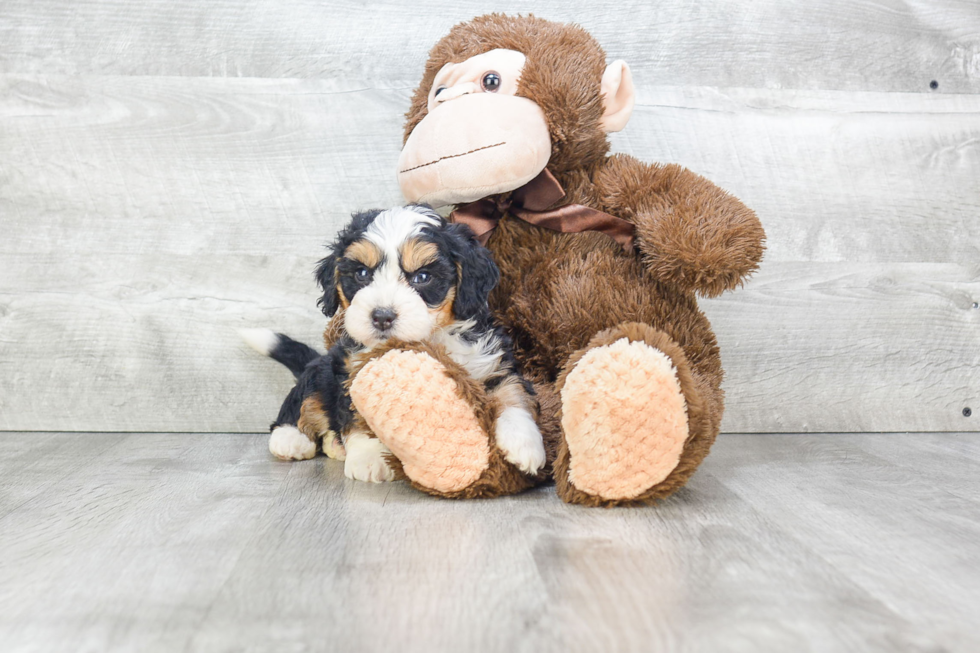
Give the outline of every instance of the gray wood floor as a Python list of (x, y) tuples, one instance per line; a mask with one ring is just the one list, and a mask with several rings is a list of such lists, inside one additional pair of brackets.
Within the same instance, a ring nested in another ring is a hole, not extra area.
[(271, 460), (262, 435), (0, 433), (0, 651), (202, 651), (262, 650), (537, 651), (977, 651), (980, 643), (975, 620), (980, 611), (980, 436), (973, 434), (838, 435), (724, 435), (688, 488), (656, 508), (606, 510), (571, 507), (558, 502), (551, 487), (496, 501), (452, 502), (425, 497), (402, 484), (356, 484), (343, 478), (341, 464), (323, 459), (291, 464)]

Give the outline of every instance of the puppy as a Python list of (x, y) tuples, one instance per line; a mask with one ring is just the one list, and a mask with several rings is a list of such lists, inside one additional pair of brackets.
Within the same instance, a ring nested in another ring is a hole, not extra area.
[(318, 303), (329, 318), (342, 311), (343, 334), (325, 356), (283, 335), (257, 329), (242, 334), (254, 348), (289, 367), (298, 379), (271, 428), (270, 452), (283, 459), (305, 459), (315, 455), (317, 439), (322, 439), (324, 453), (333, 458), (345, 457), (345, 475), (352, 479), (376, 482), (394, 480), (395, 473), (386, 460), (390, 452), (356, 417), (345, 389), (348, 360), (393, 338), (405, 342), (427, 342), (439, 345), (503, 406), (495, 425), (495, 441), (506, 459), (526, 473), (535, 474), (546, 463), (543, 442), (533, 415), (533, 387), (519, 374), (509, 338), (493, 320), (486, 300), (499, 279), (499, 272), (486, 249), (480, 246), (467, 226), (449, 223), (426, 206), (412, 205), (357, 214), (329, 248), (330, 255), (318, 263), (316, 275), (323, 294)]

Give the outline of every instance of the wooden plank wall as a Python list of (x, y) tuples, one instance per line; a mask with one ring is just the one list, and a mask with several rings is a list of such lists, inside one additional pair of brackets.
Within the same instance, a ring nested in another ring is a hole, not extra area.
[(7, 0), (0, 4), (0, 430), (260, 431), (269, 423), (290, 384), (289, 373), (243, 347), (234, 329), (266, 325), (314, 342), (322, 328), (310, 269), (350, 210), (401, 202), (393, 172), (400, 142), (401, 118), (429, 47), (456, 22), (487, 11), (526, 12), (583, 24), (603, 43), (610, 57), (628, 60), (640, 91), (631, 125), (614, 137), (614, 148), (650, 160), (678, 162), (712, 178), (758, 210), (770, 237), (763, 269), (743, 290), (703, 304), (720, 337), (727, 373), (728, 408), (722, 429), (731, 432), (915, 431), (980, 430), (980, 49), (980, 5), (975, 0), (623, 1), (343, 3), (260, 0), (211, 1)]

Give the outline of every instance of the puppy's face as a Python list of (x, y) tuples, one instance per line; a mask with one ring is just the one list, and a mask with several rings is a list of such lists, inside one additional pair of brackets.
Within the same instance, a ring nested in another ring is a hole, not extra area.
[(318, 276), (325, 292), (321, 303), (328, 316), (343, 306), (345, 327), (351, 337), (369, 347), (391, 338), (407, 341), (425, 340), (438, 328), (460, 319), (473, 319), (481, 310), (486, 311), (486, 300), (499, 275), (486, 250), (478, 246), (467, 228), (450, 224), (426, 207), (411, 206), (357, 215), (333, 246), (333, 254), (321, 263)]

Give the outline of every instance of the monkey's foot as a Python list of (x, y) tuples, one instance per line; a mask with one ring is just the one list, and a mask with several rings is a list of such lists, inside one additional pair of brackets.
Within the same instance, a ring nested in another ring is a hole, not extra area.
[(425, 346), (403, 346), (374, 354), (355, 372), (349, 393), (355, 408), (376, 436), (391, 450), (405, 476), (418, 488), (431, 494), (450, 497), (487, 497), (513, 493), (533, 485), (517, 468), (505, 461), (504, 455), (492, 444), (493, 410), (482, 387), (441, 351)]
[(464, 489), (476, 481), (488, 467), (490, 455), (488, 439), (471, 407), (457, 392), (457, 383), (451, 379), (442, 365), (422, 352), (398, 350), (391, 350), (379, 359), (369, 361), (357, 375), (351, 387), (351, 399), (377, 437), (388, 447), (401, 463), (405, 475), (420, 485), (440, 493), (451, 493)]
[(673, 357), (654, 344), (667, 336), (645, 325), (628, 325), (613, 330), (571, 360), (560, 390), (562, 409), (561, 421), (565, 442), (559, 453), (556, 477), (559, 495), (567, 501), (592, 505), (612, 505), (642, 501), (669, 494), (674, 488), (658, 493), (658, 485), (664, 482), (680, 464), (689, 435), (688, 403), (682, 383), (680, 367), (688, 379), (687, 362), (679, 348), (668, 339)]

